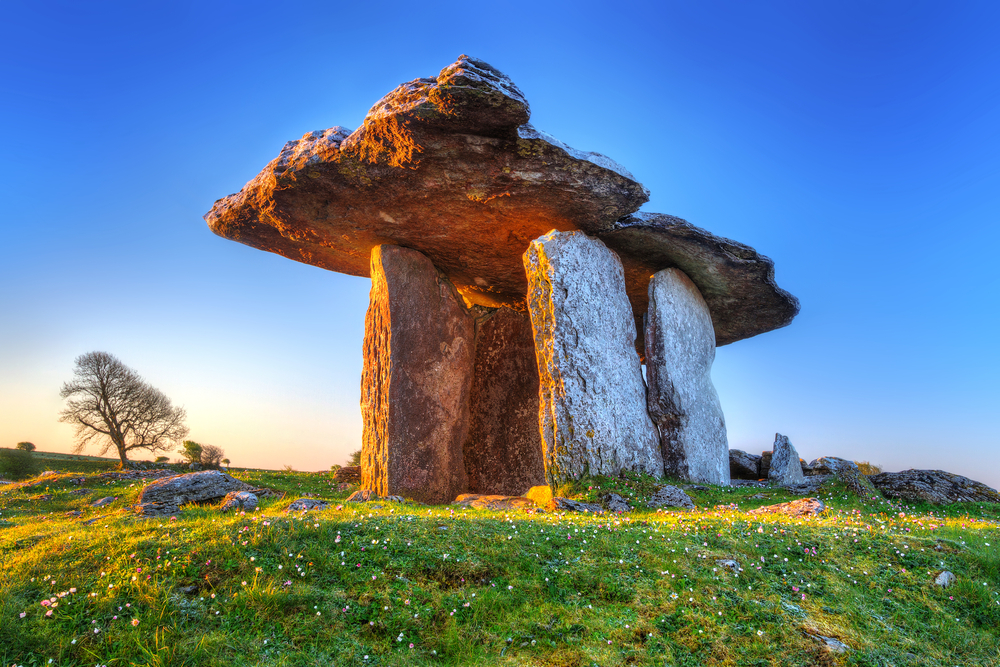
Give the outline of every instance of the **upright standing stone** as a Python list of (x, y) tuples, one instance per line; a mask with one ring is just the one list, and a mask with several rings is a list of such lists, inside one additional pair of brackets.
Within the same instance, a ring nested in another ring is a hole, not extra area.
[(530, 488), (545, 483), (544, 465), (538, 423), (539, 396), (538, 391), (538, 372), (535, 360), (533, 335), (529, 315), (502, 307), (477, 320), (474, 374), (470, 399), (470, 429), (463, 451), (469, 491), (478, 494), (521, 495)]
[(805, 483), (805, 479), (798, 454), (788, 437), (776, 433), (768, 476), (769, 481), (782, 486)]
[(361, 406), (364, 424), (362, 452), (362, 487), (383, 496), (398, 495), (429, 503), (449, 502), (466, 489), (463, 448), (469, 425), (469, 400), (474, 350), (474, 321), (451, 282), (422, 253), (398, 246), (384, 245), (373, 248), (371, 256), (372, 289), (366, 320)]
[(529, 285), (527, 299), (532, 322), (539, 379), (539, 420), (547, 480), (551, 486), (588, 474), (616, 475), (625, 468), (661, 476), (663, 467), (657, 432), (645, 409), (645, 389), (635, 345), (636, 331), (626, 293), (621, 260), (602, 243), (579, 232), (551, 232), (531, 242), (523, 257)]
[(659, 428), (665, 473), (690, 481), (720, 485), (730, 485), (728, 438), (722, 408), (711, 378), (711, 369), (715, 354), (715, 334), (709, 310), (699, 290), (682, 271), (670, 268), (655, 273), (648, 286), (649, 306), (645, 330), (646, 374), (648, 385), (647, 398), (650, 415)]

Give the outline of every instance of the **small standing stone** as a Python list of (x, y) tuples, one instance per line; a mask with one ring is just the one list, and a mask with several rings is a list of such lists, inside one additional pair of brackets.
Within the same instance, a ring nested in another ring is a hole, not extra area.
[(658, 488), (646, 505), (651, 508), (662, 507), (679, 507), (689, 509), (693, 509), (695, 506), (690, 496), (681, 489), (672, 485), (665, 485)]
[(944, 570), (939, 573), (936, 577), (934, 583), (943, 588), (949, 587), (956, 581), (957, 577), (950, 571)]
[(768, 478), (772, 483), (783, 486), (787, 486), (804, 483), (805, 479), (798, 454), (788, 437), (780, 434), (776, 434), (770, 466), (768, 474)]
[(649, 413), (658, 427), (665, 473), (685, 480), (727, 486), (730, 482), (726, 425), (718, 396), (711, 379), (711, 368), (715, 357), (716, 339), (710, 312), (699, 290), (681, 270), (670, 268), (654, 273), (648, 287), (649, 306), (645, 329), (646, 375), (648, 384), (647, 397)]
[(632, 509), (627, 500), (623, 496), (613, 493), (609, 493), (605, 500), (605, 506), (607, 510), (612, 513), (623, 513), (628, 512)]
[(635, 348), (636, 330), (626, 293), (621, 260), (602, 243), (579, 232), (552, 232), (531, 242), (523, 257), (528, 280), (528, 306), (531, 318), (539, 377), (539, 420), (547, 482), (554, 487), (587, 474), (615, 476), (625, 469), (660, 476), (664, 470), (657, 431), (646, 410), (645, 391), (638, 355)]

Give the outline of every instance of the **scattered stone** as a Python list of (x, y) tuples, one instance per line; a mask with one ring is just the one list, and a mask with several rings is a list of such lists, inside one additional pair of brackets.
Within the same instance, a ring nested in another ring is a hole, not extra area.
[(604, 503), (604, 506), (608, 512), (615, 513), (624, 513), (629, 512), (632, 508), (624, 497), (618, 494), (611, 493), (606, 496)]
[(913, 469), (900, 472), (886, 472), (866, 477), (879, 491), (887, 497), (908, 502), (926, 502), (937, 505), (959, 502), (985, 502), (996, 503), (1000, 502), (1000, 492), (986, 485), (963, 476), (939, 470), (920, 470)]
[(761, 507), (748, 511), (747, 514), (780, 514), (792, 517), (805, 517), (817, 515), (825, 511), (826, 507), (824, 503), (817, 498), (805, 498), (803, 499)]
[(737, 449), (729, 449), (729, 471), (731, 480), (757, 480), (759, 467), (760, 457)]
[(716, 564), (722, 567), (730, 570), (737, 573), (743, 570), (739, 562), (733, 559), (717, 559)]
[(479, 494), (463, 494), (458, 496), (452, 504), (470, 507), (477, 509), (498, 510), (496, 511), (533, 508), (536, 506), (534, 501), (526, 497)]
[(845, 653), (849, 648), (846, 644), (835, 638), (829, 637), (816, 633), (805, 632), (806, 636), (825, 645), (826, 649), (833, 653)]
[(603, 513), (603, 507), (598, 504), (582, 502), (561, 497), (553, 497), (546, 508), (552, 511), (568, 511), (596, 513)]
[(469, 395), (473, 370), (475, 329), (473, 319), (451, 282), (421, 252), (397, 246), (376, 246), (371, 253), (372, 286), (365, 327), (361, 408), (364, 422), (362, 452), (362, 487), (383, 496), (399, 494), (430, 504), (446, 503), (468, 488), (462, 449), (469, 429)]
[(89, 488), (79, 488), (68, 491), (70, 495), (88, 495), (95, 492), (94, 490)]
[(621, 265), (616, 255), (600, 242), (580, 232), (552, 232), (531, 242), (523, 257), (529, 283), (528, 304), (533, 328), (540, 383), (539, 427), (543, 443), (546, 477), (551, 486), (582, 477), (586, 474), (616, 476), (625, 469), (662, 476), (663, 465), (657, 430), (646, 411), (645, 388), (635, 347), (636, 332), (625, 293)]
[(326, 509), (330, 505), (327, 501), (311, 498), (303, 497), (292, 502), (289, 506), (286, 511), (299, 511), (322, 510)]
[(945, 570), (939, 573), (935, 578), (934, 583), (943, 588), (950, 587), (957, 579), (956, 575), (949, 571)]
[(712, 490), (708, 487), (703, 485), (691, 484), (685, 484), (680, 487), (686, 490), (702, 492)]
[(389, 495), (383, 499), (390, 502), (405, 504), (407, 502), (405, 498), (401, 496), (397, 495)]
[(345, 466), (338, 469), (334, 474), (334, 481), (341, 483), (360, 484), (362, 479), (361, 466)]
[(235, 491), (227, 494), (219, 507), (219, 511), (252, 511), (257, 507), (259, 500), (256, 494), (247, 491)]
[(747, 480), (733, 479), (731, 482), (731, 486), (741, 488), (766, 488), (770, 485), (764, 480)]
[(782, 486), (787, 486), (804, 483), (805, 479), (797, 452), (787, 436), (776, 433), (772, 456), (767, 477), (770, 482)]
[(765, 499), (769, 497), (768, 495), (762, 493), (758, 493), (747, 497), (749, 498), (747, 499)]
[(648, 508), (667, 507), (678, 507), (692, 510), (695, 506), (691, 498), (682, 490), (676, 486), (670, 485), (663, 485), (658, 488), (651, 497), (647, 504)]
[(51, 494), (42, 494), (34, 497), (32, 500), (39, 501), (51, 501), (54, 497), (54, 495), (50, 493)]
[(213, 501), (224, 498), (229, 492), (251, 490), (250, 485), (244, 483), (223, 472), (215, 470), (206, 470), (183, 474), (157, 480), (147, 485), (140, 494), (136, 504), (155, 503), (166, 503), (179, 506), (191, 503)]
[(369, 489), (360, 489), (351, 494), (346, 500), (345, 502), (370, 502), (379, 500), (380, 496), (375, 492)]
[(64, 513), (66, 516), (77, 517), (82, 516), (82, 512), (77, 510), (72, 510)]
[(547, 485), (538, 485), (532, 487), (522, 495), (532, 500), (533, 500), (538, 507), (547, 507), (553, 498), (552, 488)]
[(539, 428), (539, 382), (531, 321), (527, 313), (519, 313), (507, 307), (482, 313), (476, 321), (475, 363), (470, 398), (470, 424), (463, 451), (469, 491), (482, 494), (517, 495), (530, 486), (545, 484), (545, 472)]
[(91, 507), (99, 508), (104, 507), (110, 504), (116, 500), (116, 497), (108, 496), (100, 499), (91, 504)]
[(725, 421), (717, 393), (711, 379), (711, 370), (715, 356), (716, 340), (709, 309), (695, 284), (680, 269), (668, 268), (653, 274), (648, 287), (649, 302), (644, 330), (648, 411), (658, 428), (665, 474), (687, 480), (725, 486), (729, 486), (728, 443)]

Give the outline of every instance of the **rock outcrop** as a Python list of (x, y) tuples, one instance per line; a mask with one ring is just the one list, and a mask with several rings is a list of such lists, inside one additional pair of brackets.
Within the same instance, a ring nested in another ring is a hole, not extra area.
[(205, 217), (212, 231), (223, 237), (333, 271), (368, 277), (370, 250), (379, 244), (396, 244), (426, 254), (471, 303), (492, 307), (504, 305), (523, 310), (527, 284), (519, 259), (530, 241), (551, 230), (580, 230), (601, 238), (622, 257), (633, 315), (640, 323), (646, 308), (648, 277), (664, 268), (679, 267), (698, 286), (710, 309), (719, 346), (787, 325), (798, 311), (798, 301), (774, 284), (773, 263), (749, 247), (712, 235), (677, 218), (658, 214), (634, 214), (648, 198), (648, 191), (624, 168), (602, 155), (577, 151), (529, 125), (529, 103), (508, 76), (481, 60), (463, 55), (434, 78), (417, 79), (400, 86), (371, 107), (361, 127), (353, 131), (339, 126), (309, 133), (285, 145), (280, 154), (238, 193), (219, 200)]
[(858, 497), (867, 499), (878, 498), (882, 495), (869, 478), (861, 473), (855, 462), (835, 457), (823, 457), (810, 463), (810, 467), (819, 474), (832, 474), (849, 488)]
[(737, 449), (731, 449), (729, 452), (729, 464), (730, 478), (734, 480), (755, 480), (759, 479), (758, 475), (759, 469), (760, 456), (751, 454)]
[(985, 502), (996, 503), (1000, 502), (1000, 492), (986, 485), (966, 477), (939, 470), (921, 470), (911, 469), (900, 472), (886, 472), (866, 477), (885, 497), (911, 502), (926, 502), (937, 505), (961, 502)]
[(781, 486), (789, 486), (806, 483), (805, 477), (802, 471), (800, 460), (797, 452), (787, 436), (776, 433), (768, 475), (768, 481)]
[(450, 281), (421, 253), (407, 248), (385, 245), (374, 248), (371, 257), (372, 288), (365, 329), (361, 408), (363, 418), (362, 487), (381, 496), (400, 495), (428, 503), (447, 503), (466, 488), (463, 448), (469, 428), (469, 399), (474, 357), (474, 321)]
[(148, 484), (139, 495), (137, 502), (138, 506), (148, 503), (162, 503), (179, 506), (190, 503), (197, 503), (218, 500), (235, 491), (250, 491), (254, 488), (238, 480), (226, 473), (215, 470), (204, 470), (160, 479)]
[(553, 487), (586, 474), (616, 476), (623, 470), (643, 471), (658, 477), (664, 470), (658, 434), (646, 411), (645, 388), (635, 347), (636, 332), (625, 293), (621, 264), (616, 255), (600, 242), (579, 232), (552, 232), (532, 241), (523, 259), (529, 282), (528, 303), (532, 323), (539, 378), (539, 420), (547, 481)]
[(649, 309), (646, 316), (645, 337), (647, 400), (649, 414), (658, 428), (665, 474), (685, 480), (725, 486), (729, 486), (728, 442), (724, 417), (719, 399), (711, 379), (711, 369), (715, 356), (715, 336), (708, 308), (697, 288), (684, 273), (676, 269), (665, 269), (654, 274), (649, 283)]
[(470, 397), (470, 424), (463, 452), (469, 492), (517, 496), (530, 487), (546, 483), (538, 423), (539, 408), (538, 375), (531, 322), (527, 314), (504, 307), (487, 313), (477, 318), (474, 368)]

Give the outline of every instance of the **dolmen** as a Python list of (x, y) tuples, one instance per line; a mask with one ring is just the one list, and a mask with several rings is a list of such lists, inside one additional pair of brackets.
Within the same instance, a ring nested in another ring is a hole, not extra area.
[(363, 416), (362, 487), (382, 496), (398, 495), (429, 503), (449, 502), (464, 493), (518, 496), (537, 484), (555, 486), (588, 474), (615, 475), (627, 469), (712, 484), (729, 484), (728, 446), (724, 416), (710, 376), (715, 348), (788, 325), (800, 309), (797, 299), (775, 284), (773, 262), (748, 246), (718, 237), (673, 216), (638, 211), (650, 194), (625, 168), (603, 155), (575, 150), (531, 125), (528, 100), (507, 76), (482, 60), (463, 56), (434, 76), (404, 83), (376, 103), (356, 130), (335, 126), (292, 141), (239, 192), (217, 201), (205, 218), (214, 234), (304, 263), (373, 280), (365, 331), (361, 407)]

